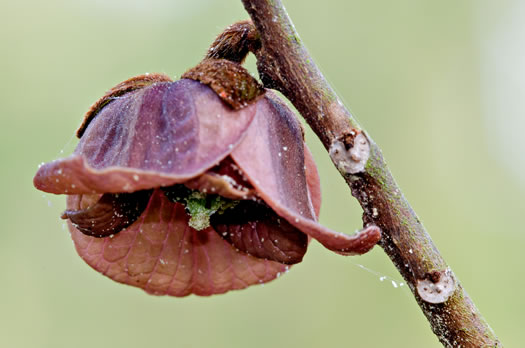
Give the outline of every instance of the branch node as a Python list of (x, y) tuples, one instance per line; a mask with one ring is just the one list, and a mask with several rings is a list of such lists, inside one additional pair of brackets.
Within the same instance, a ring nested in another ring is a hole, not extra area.
[(329, 148), (329, 154), (332, 160), (342, 174), (356, 174), (364, 171), (365, 167), (370, 155), (370, 144), (363, 132), (357, 130), (353, 130), (344, 134), (332, 142), (331, 146)]
[(447, 268), (446, 270), (438, 271), (434, 271), (426, 274), (425, 279), (418, 279), (416, 285), (418, 293), (422, 300), (429, 303), (437, 304), (446, 302), (451, 295), (456, 291), (456, 283), (451, 270)]

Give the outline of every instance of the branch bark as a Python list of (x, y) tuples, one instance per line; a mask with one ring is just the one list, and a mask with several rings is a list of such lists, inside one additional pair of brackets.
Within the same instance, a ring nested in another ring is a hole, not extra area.
[(433, 243), (430, 237), (395, 182), (384, 160), (380, 149), (359, 125), (342, 103), (316, 66), (300, 39), (280, 0), (242, 0), (245, 8), (251, 17), (257, 31), (255, 35), (251, 32), (245, 36), (254, 38), (249, 48), (256, 54), (259, 74), (265, 87), (279, 90), (291, 101), (320, 139), (351, 190), (352, 195), (357, 198), (363, 209), (363, 221), (365, 225), (373, 223), (381, 228), (383, 235), (380, 244), (408, 284), (416, 300), (429, 322), (433, 331), (445, 347), (503, 347)]

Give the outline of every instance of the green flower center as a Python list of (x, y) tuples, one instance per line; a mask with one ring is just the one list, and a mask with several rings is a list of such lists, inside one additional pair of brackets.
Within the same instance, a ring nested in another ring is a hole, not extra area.
[(210, 225), (210, 217), (214, 214), (222, 214), (227, 210), (236, 206), (241, 201), (228, 199), (216, 194), (208, 194), (195, 190), (191, 190), (182, 185), (176, 185), (164, 189), (166, 195), (171, 201), (180, 203), (184, 205), (188, 214), (190, 215), (189, 226), (199, 231), (208, 228)]

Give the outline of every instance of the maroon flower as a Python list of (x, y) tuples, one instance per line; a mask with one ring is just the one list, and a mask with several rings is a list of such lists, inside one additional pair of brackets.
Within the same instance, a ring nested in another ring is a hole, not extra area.
[(65, 214), (77, 252), (92, 268), (117, 281), (139, 287), (150, 293), (183, 296), (190, 294), (210, 295), (269, 281), (286, 271), (290, 265), (301, 261), (307, 247), (309, 237), (316, 239), (327, 248), (342, 254), (362, 254), (372, 248), (380, 238), (379, 228), (371, 226), (351, 237), (323, 227), (316, 222), (320, 206), (320, 188), (316, 167), (304, 142), (301, 128), (293, 113), (271, 92), (252, 90), (251, 103), (237, 110), (228, 105), (209, 86), (186, 78), (173, 83), (166, 76), (153, 74), (136, 77), (115, 87), (91, 108), (77, 134), (81, 139), (73, 155), (42, 165), (33, 180), (36, 188), (51, 193), (68, 195)]

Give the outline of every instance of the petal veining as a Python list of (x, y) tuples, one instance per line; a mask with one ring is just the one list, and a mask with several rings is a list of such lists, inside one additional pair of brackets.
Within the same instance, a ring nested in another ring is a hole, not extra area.
[[(188, 217), (182, 205), (170, 202), (161, 190), (155, 190), (144, 212), (136, 222), (112, 238), (95, 238), (87, 236), (78, 230), (69, 222), (69, 226), (78, 254), (94, 269), (119, 282), (139, 287), (152, 294), (161, 295), (184, 296), (192, 294), (205, 296), (243, 288), (253, 284), (268, 282), (287, 270), (288, 266), (275, 262), (254, 257), (237, 250), (228, 242), (221, 238), (212, 227), (198, 232), (188, 226)], [(90, 199), (81, 195), (68, 196), (68, 209), (79, 209), (82, 205), (82, 199)]]

